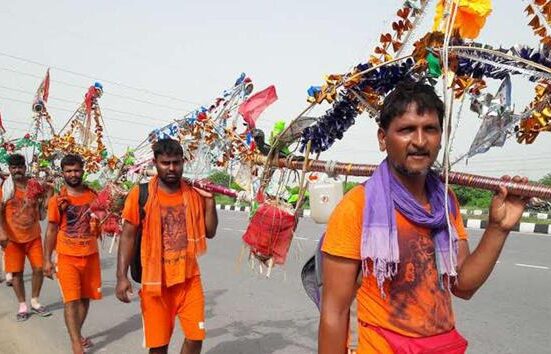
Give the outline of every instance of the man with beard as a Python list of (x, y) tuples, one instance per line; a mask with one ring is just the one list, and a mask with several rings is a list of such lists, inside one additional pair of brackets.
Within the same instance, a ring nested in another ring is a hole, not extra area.
[(98, 251), (97, 236), (90, 227), (90, 205), (96, 197), (95, 193), (83, 184), (84, 164), (82, 157), (78, 155), (68, 154), (61, 161), (61, 165), (65, 186), (61, 188), (60, 192), (51, 198), (48, 205), (48, 227), (45, 245), (45, 253), (44, 272), (47, 277), (52, 278), (56, 268), (52, 261), (52, 253), (55, 248), (57, 256), (57, 275), (64, 304), (64, 316), (71, 342), (73, 353), (78, 354), (83, 353), (84, 349), (92, 345), (90, 340), (82, 336), (82, 328), (88, 312), (90, 299), (102, 299), (100, 261)]
[[(26, 321), (30, 314), (34, 313), (44, 317), (52, 315), (38, 300), (43, 281), (43, 274), (42, 269), (43, 263), (41, 229), (38, 221), (43, 219), (45, 213), (44, 200), (27, 200), (26, 191), (28, 179), (26, 175), (26, 164), (24, 156), (19, 154), (11, 154), (7, 161), (10, 174), (0, 189), (0, 244), (5, 250), (5, 271), (12, 274), (12, 285), (19, 304), (19, 308), (16, 317), (17, 321)], [(32, 268), (32, 290), (30, 311), (27, 306), (23, 276), (25, 258), (28, 258)], [(48, 189), (49, 197), (53, 189)]]
[[(440, 150), (443, 126), (444, 106), (432, 87), (421, 83), (403, 82), (385, 98), (380, 114), (378, 136), (379, 148), (388, 155), (368, 181), (347, 193), (330, 218), (322, 245), (323, 257), (323, 283), (318, 353), (323, 354), (341, 354), (346, 352), (350, 305), (355, 295), (358, 303), (359, 344), (357, 353), (465, 353), (467, 341), (456, 331), (451, 303), (451, 294), (464, 299), (470, 299), (488, 278), (499, 256), (510, 231), (521, 217), (527, 200), (507, 193), (504, 187), (494, 196), (490, 207), (488, 225), (476, 249), (470, 252), (458, 204), (453, 193), (445, 188), (439, 177), (431, 168)], [(512, 181), (526, 183), (528, 179), (515, 176)], [(357, 286), (357, 278), (361, 274), (361, 285)], [(503, 176), (504, 182), (512, 179), (507, 176)]]
[[(199, 354), (205, 334), (204, 317), (204, 297), (197, 258), (206, 251), (206, 238), (214, 238), (218, 222), (213, 194), (193, 187), (182, 180), (183, 166), (183, 150), (179, 142), (168, 139), (158, 140), (153, 146), (154, 162), (158, 174), (150, 180), (148, 184), (137, 186), (128, 194), (122, 216), (125, 221), (118, 251), (116, 296), (119, 300), (128, 303), (132, 288), (127, 276), (129, 265), (137, 255), (142, 268), (141, 278), (142, 288), (140, 292), (144, 337), (144, 342), (150, 353), (167, 353), (174, 325), (176, 315), (186, 338), (180, 352), (186, 354)], [(141, 231), (141, 239), (136, 236)], [(141, 249), (140, 253), (136, 254), (136, 249)], [(145, 194), (147, 201), (142, 202)]]

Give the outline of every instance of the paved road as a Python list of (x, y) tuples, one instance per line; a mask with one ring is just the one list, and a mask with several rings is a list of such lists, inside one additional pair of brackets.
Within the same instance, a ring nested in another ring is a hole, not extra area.
[[(208, 336), (202, 353), (215, 354), (240, 353), (244, 354), (273, 353), (284, 354), (313, 353), (316, 349), (317, 324), (318, 318), (317, 310), (303, 292), (299, 277), (302, 264), (311, 253), (324, 227), (304, 218), (299, 226), (295, 243), (285, 269), (277, 268), (270, 280), (255, 274), (243, 264), (238, 267), (237, 260), (242, 248), (240, 238), (246, 225), (246, 213), (220, 211), (221, 222), (217, 238), (209, 243), (209, 252), (200, 260), (206, 295), (206, 309)], [(470, 341), (470, 353), (551, 353), (551, 237), (513, 233), (496, 269), (485, 287), (469, 302), (459, 300), (455, 304), (458, 327)], [(25, 323), (15, 323), (13, 310), (17, 304), (10, 289), (0, 286), (0, 353), (67, 353), (68, 344), (58, 287), (54, 281), (46, 281), (42, 299), (53, 311), (53, 317), (46, 319), (33, 317)], [(137, 298), (129, 306), (118, 302), (114, 296), (115, 257), (104, 252), (102, 256), (104, 300), (92, 303), (84, 334), (93, 338), (95, 353), (134, 353), (145, 352), (142, 348), (141, 318)], [(171, 353), (176, 353), (183, 339), (178, 333), (173, 339)], [(480, 231), (471, 230), (471, 244), (478, 242)]]

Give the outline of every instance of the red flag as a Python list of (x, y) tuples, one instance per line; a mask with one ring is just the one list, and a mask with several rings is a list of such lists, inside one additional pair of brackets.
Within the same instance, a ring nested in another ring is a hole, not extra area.
[(250, 129), (255, 128), (255, 123), (257, 119), (264, 110), (270, 105), (277, 100), (277, 96), (275, 86), (272, 85), (267, 88), (255, 94), (248, 99), (240, 105), (238, 111), (243, 117), (245, 121), (248, 125)]
[(49, 94), (50, 80), (50, 76), (49, 67), (46, 73), (46, 74), (46, 75), (39, 87), (37, 91), (37, 98), (42, 100), (45, 103), (47, 103)]
[(44, 102), (47, 102), (48, 100), (49, 95), (50, 79), (50, 73), (49, 68), (48, 68), (45, 79), (44, 78), (43, 98)]
[(85, 95), (85, 101), (84, 99), (85, 108), (87, 116), (89, 116), (91, 112), (94, 99), (97, 98), (97, 92), (95, 86), (90, 86), (86, 94)]

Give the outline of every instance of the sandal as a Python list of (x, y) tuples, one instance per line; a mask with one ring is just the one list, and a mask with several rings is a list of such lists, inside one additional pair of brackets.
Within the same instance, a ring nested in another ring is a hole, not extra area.
[(29, 316), (30, 316), (29, 312), (18, 312), (16, 316), (16, 321), (18, 322), (22, 322), (28, 320)]
[(46, 307), (42, 305), (41, 305), (37, 308), (35, 308), (31, 306), (31, 312), (34, 314), (36, 314), (42, 317), (47, 317), (52, 315), (52, 313), (46, 309)]

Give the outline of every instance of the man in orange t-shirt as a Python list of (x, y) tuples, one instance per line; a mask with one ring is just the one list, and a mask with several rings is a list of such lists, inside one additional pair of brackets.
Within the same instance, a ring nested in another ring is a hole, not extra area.
[[(214, 238), (218, 222), (214, 199), (211, 193), (191, 186), (182, 180), (183, 166), (183, 149), (178, 141), (167, 139), (162, 139), (153, 144), (154, 162), (158, 175), (154, 177), (144, 186), (147, 190), (147, 201), (142, 209), (140, 205), (140, 194), (145, 192), (141, 186), (136, 186), (128, 195), (122, 215), (124, 222), (118, 253), (116, 294), (118, 299), (128, 303), (132, 288), (127, 276), (129, 266), (135, 256), (140, 257), (139, 263), (143, 269), (140, 280), (142, 287), (140, 294), (144, 335), (144, 345), (148, 348), (150, 353), (167, 353), (174, 326), (175, 317), (178, 316), (185, 338), (181, 353), (188, 354), (196, 354), (200, 353), (205, 334), (204, 315), (204, 297), (197, 258), (206, 251), (206, 238)], [(138, 230), (141, 230), (141, 241), (136, 241)], [(136, 255), (136, 248), (140, 249), (140, 253)]]
[[(482, 285), (491, 273), (510, 231), (520, 218), (527, 199), (509, 195), (503, 186), (491, 202), (488, 226), (475, 251), (470, 252), (458, 205), (453, 194), (446, 191), (438, 176), (431, 168), (439, 153), (442, 135), (444, 106), (432, 87), (421, 83), (404, 82), (385, 98), (381, 111), (377, 136), (381, 151), (386, 151), (387, 156), (367, 182), (348, 192), (330, 217), (322, 245), (323, 259), (323, 281), (318, 353), (323, 354), (346, 354), (348, 330), (349, 325), (349, 309), (355, 296), (358, 304), (359, 341), (357, 353), (463, 353), (466, 349), (466, 341), (455, 329), (455, 321), (451, 303), (451, 294), (468, 300)], [(515, 176), (512, 181), (526, 183), (528, 179)], [(512, 179), (505, 175), (504, 180)]]
[[(13, 154), (8, 157), (8, 167), (11, 175), (0, 190), (0, 242), (5, 250), (5, 271), (12, 274), (12, 283), (15, 294), (19, 302), (19, 309), (16, 317), (18, 321), (26, 321), (32, 312), (44, 317), (52, 314), (38, 301), (43, 281), (42, 267), (43, 263), (41, 229), (38, 221), (43, 218), (45, 209), (44, 203), (47, 198), (29, 201), (26, 197), (26, 191), (28, 179), (26, 175), (26, 164), (24, 156), (19, 154)], [(27, 306), (23, 278), (23, 274), (26, 256), (28, 258), (32, 268), (32, 291), (30, 312)], [(50, 195), (53, 189), (48, 189)]]
[[(82, 336), (82, 328), (88, 312), (90, 299), (98, 300), (102, 298), (100, 260), (98, 252), (97, 236), (91, 228), (90, 223), (90, 206), (97, 195), (83, 184), (84, 164), (82, 157), (78, 155), (68, 154), (60, 161), (65, 183), (60, 192), (51, 198), (48, 205), (48, 227), (45, 246), (44, 274), (51, 279), (56, 272), (64, 304), (64, 314), (66, 326), (70, 337), (73, 353), (78, 354), (83, 353), (85, 348), (92, 345), (90, 340)], [(55, 248), (57, 256), (57, 268), (52, 261), (52, 254)]]

